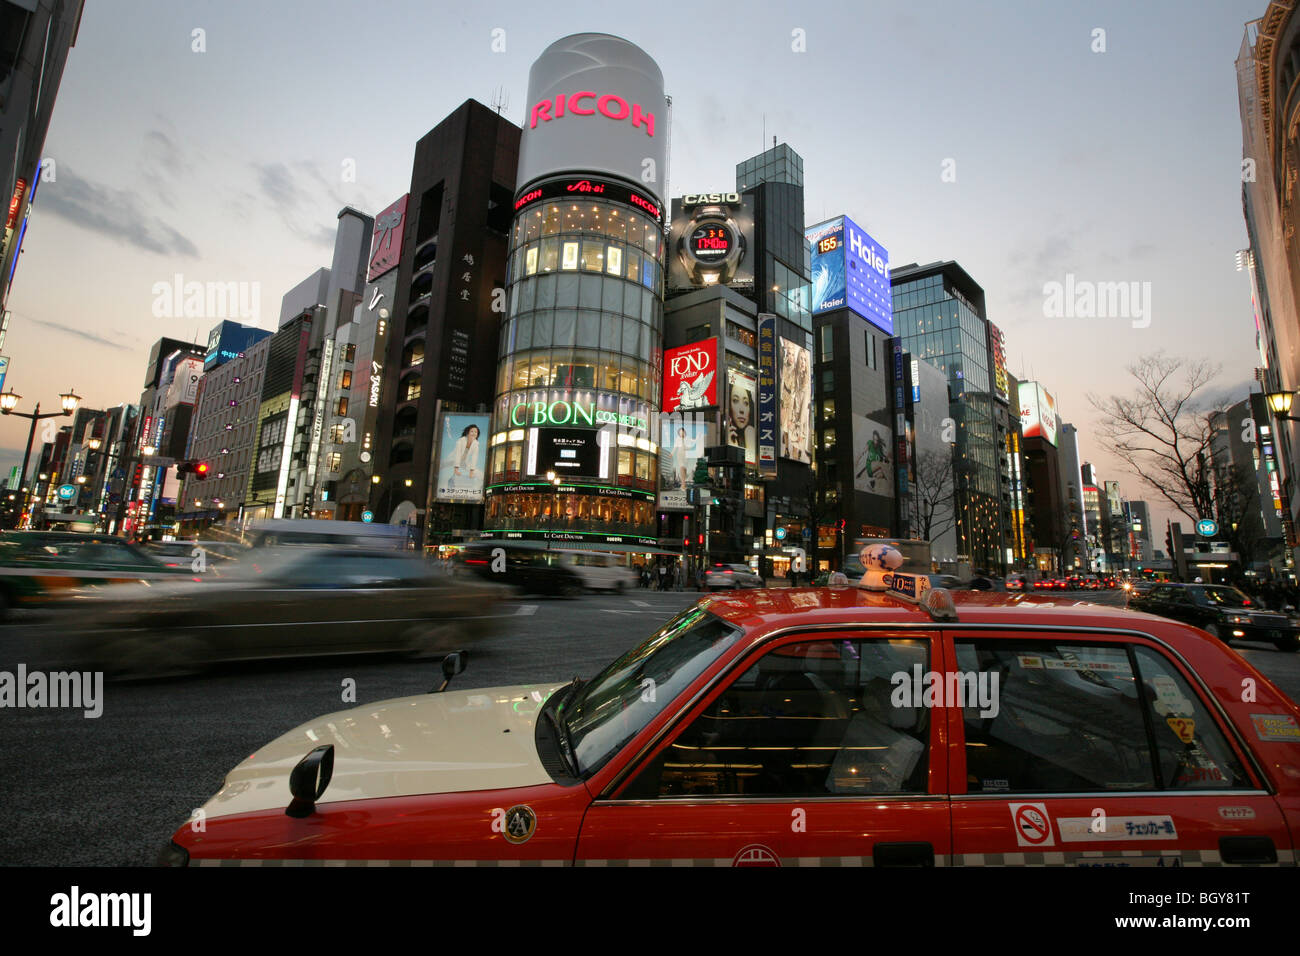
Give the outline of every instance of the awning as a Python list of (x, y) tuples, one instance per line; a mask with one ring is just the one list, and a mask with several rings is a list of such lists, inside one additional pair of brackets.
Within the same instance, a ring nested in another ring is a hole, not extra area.
[(532, 539), (518, 540), (478, 539), (471, 543), (479, 544), (498, 545), (505, 547), (524, 547), (535, 550), (550, 551), (569, 550), (640, 554), (658, 556), (681, 557), (681, 551), (666, 550), (658, 545), (612, 544), (593, 542), (551, 541)]

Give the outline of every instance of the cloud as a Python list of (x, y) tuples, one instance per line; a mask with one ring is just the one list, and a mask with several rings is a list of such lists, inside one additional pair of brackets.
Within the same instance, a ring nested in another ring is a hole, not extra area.
[(133, 191), (116, 189), (84, 179), (64, 169), (60, 169), (57, 181), (46, 186), (41, 192), (39, 209), (47, 209), (76, 225), (107, 236), (118, 242), (167, 256), (181, 255), (197, 258), (199, 253), (195, 245), (181, 232), (145, 211), (141, 196)]
[(121, 338), (110, 339), (96, 335), (83, 328), (65, 325), (60, 323), (23, 316), (22, 321), (48, 328), (89, 341), (95, 344), (123, 351), (133, 351), (132, 347), (121, 343)]
[(280, 215), (285, 224), (291, 231), (310, 243), (333, 248), (337, 230), (332, 226), (319, 226), (321, 213), (332, 204), (334, 212), (350, 204), (336, 183), (332, 182), (322, 171), (318, 164), (310, 161), (299, 161), (289, 164), (281, 162), (252, 164), (256, 175), (255, 179), (262, 195)]

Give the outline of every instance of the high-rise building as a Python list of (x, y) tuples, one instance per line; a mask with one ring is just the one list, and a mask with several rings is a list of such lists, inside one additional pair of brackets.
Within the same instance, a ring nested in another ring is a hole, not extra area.
[[(1292, 135), (1300, 102), (1295, 93), (1300, 84), (1300, 22), (1293, 3), (1273, 0), (1261, 19), (1247, 24), (1236, 63), (1243, 142), (1242, 199), (1249, 244), (1238, 265), (1250, 271), (1257, 342), (1261, 357), (1261, 377), (1266, 392), (1293, 392), (1300, 388), (1300, 251), (1294, 238), (1300, 219), (1300, 199), (1294, 187), (1300, 168), (1300, 152)], [(1265, 418), (1259, 420), (1270, 424), (1276, 441), (1284, 538), (1294, 560), (1300, 559), (1295, 525), (1300, 509), (1300, 435), (1295, 420)]]
[(184, 533), (200, 530), (210, 524), (236, 521), (240, 516), (253, 462), (258, 416), (272, 334), (266, 332), (233, 358), (224, 359), (204, 374), (201, 380), (191, 424), (188, 444), (183, 457), (187, 461), (208, 466), (206, 478), (194, 476), (185, 480), (180, 494), (182, 527)]
[[(383, 334), (369, 370), (381, 387), (366, 393), (365, 411), (377, 400), (372, 437), (364, 424), (357, 433), (373, 442), (372, 450), (361, 449), (357, 465), (338, 473), (334, 492), (354, 498), (358, 478), (370, 469), (369, 501), (375, 520), (419, 526), (426, 544), (464, 536), (452, 532), (480, 528), (483, 470), (488, 448), (487, 415), (498, 386), (498, 337), (505, 307), (506, 266), (520, 135), (519, 128), (485, 105), (469, 99), (422, 138), (416, 146), (408, 198), (376, 216), (365, 308)], [(441, 432), (451, 413), (479, 414), (472, 488), (467, 469), (455, 488), (440, 496), (437, 466)], [(376, 290), (388, 297), (387, 305), (374, 300)], [(363, 351), (363, 335), (348, 343)], [(384, 308), (392, 309), (388, 318), (378, 316)], [(392, 283), (391, 294), (377, 284)]]
[(43, 162), (42, 151), (67, 58), (77, 37), (84, 0), (0, 0), (0, 187), (10, 198), (0, 257), (0, 309), (7, 301), (27, 225), (28, 215), (40, 181), (56, 177), (56, 169)]
[(1005, 569), (1008, 565), (1008, 536), (1004, 521), (1010, 510), (1009, 495), (1003, 500), (1010, 477), (1005, 470), (1006, 435), (1010, 425), (1004, 399), (995, 393), (995, 368), (983, 290), (958, 263), (950, 261), (894, 268), (891, 277), (895, 329), (905, 349), (918, 359), (936, 366), (947, 375), (951, 401), (948, 409), (956, 431), (954, 457), (959, 560), (969, 560), (976, 569)]
[(1280, 510), (1275, 504), (1276, 471), (1269, 468), (1269, 458), (1273, 450), (1271, 436), (1258, 426), (1264, 412), (1263, 393), (1254, 394), (1213, 416), (1210, 448), (1214, 474), (1214, 501), (1220, 539), (1229, 541), (1244, 571), (1279, 572), (1285, 570), (1284, 537)]
[(470, 444), (490, 443), (484, 526), (488, 535), (653, 550), (659, 545), (655, 504), (663, 331), (664, 249), (664, 181), (669, 116), (661, 71), (648, 54), (624, 39), (602, 34), (579, 34), (552, 43), (530, 69), (527, 116), (521, 138), (505, 282), (507, 309), (502, 321), (490, 435), (471, 436), (469, 423), (460, 437)]

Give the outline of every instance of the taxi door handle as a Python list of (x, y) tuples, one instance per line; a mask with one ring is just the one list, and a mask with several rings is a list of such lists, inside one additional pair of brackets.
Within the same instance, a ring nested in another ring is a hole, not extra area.
[(873, 850), (873, 865), (877, 867), (887, 866), (934, 867), (934, 852), (932, 844), (928, 842), (875, 843)]
[(1278, 860), (1275, 846), (1271, 838), (1258, 836), (1235, 836), (1233, 837), (1221, 837), (1219, 841), (1219, 849), (1222, 862), (1236, 864), (1276, 864)]

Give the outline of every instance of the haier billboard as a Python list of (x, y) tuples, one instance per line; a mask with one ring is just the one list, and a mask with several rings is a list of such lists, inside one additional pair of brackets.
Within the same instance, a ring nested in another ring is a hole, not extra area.
[(891, 287), (887, 251), (847, 216), (841, 216), (806, 229), (805, 237), (811, 246), (811, 311), (815, 315), (847, 307), (888, 335), (893, 335)]

